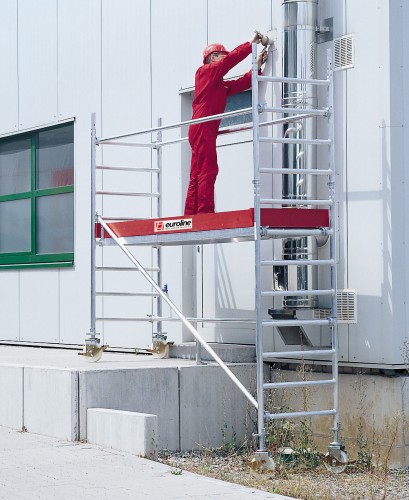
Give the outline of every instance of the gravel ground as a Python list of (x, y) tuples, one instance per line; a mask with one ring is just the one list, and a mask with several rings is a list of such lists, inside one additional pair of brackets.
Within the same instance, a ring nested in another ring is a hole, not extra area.
[(313, 470), (294, 470), (287, 467), (282, 467), (266, 474), (260, 474), (252, 469), (249, 464), (253, 455), (212, 450), (206, 451), (185, 453), (162, 452), (158, 460), (175, 468), (173, 474), (182, 474), (184, 470), (235, 483), (304, 500), (330, 500), (340, 498), (344, 500), (409, 500), (409, 471), (369, 472), (358, 471), (356, 466), (348, 466), (343, 474), (331, 474), (322, 464)]

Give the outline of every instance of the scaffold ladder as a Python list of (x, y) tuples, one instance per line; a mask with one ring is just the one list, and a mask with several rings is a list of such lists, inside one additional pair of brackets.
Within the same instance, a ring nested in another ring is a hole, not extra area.
[[(338, 341), (336, 292), (337, 288), (337, 257), (336, 252), (337, 220), (335, 196), (334, 143), (333, 87), (333, 76), (331, 52), (327, 51), (327, 78), (323, 80), (312, 80), (258, 75), (257, 64), (257, 47), (253, 46), (252, 56), (253, 142), (255, 230), (256, 336), (258, 423), (259, 450), (256, 457), (267, 464), (271, 458), (266, 448), (266, 425), (269, 421), (292, 418), (304, 418), (314, 416), (333, 416), (333, 439), (328, 448), (326, 459), (326, 466), (334, 472), (341, 472), (345, 468), (348, 458), (339, 440), (338, 371)], [(268, 235), (272, 238), (310, 237), (320, 235), (329, 237), (330, 251), (329, 259), (287, 260), (283, 259), (263, 260), (261, 254), (261, 236), (264, 230), (260, 222), (260, 209), (264, 205), (287, 206), (329, 207), (330, 226), (321, 230), (268, 230)], [(301, 169), (267, 167), (260, 165), (259, 147), (262, 142), (281, 144), (305, 144), (328, 147), (328, 166), (324, 169), (313, 168)], [(330, 267), (330, 288), (322, 290), (317, 289), (303, 290), (262, 290), (262, 268), (292, 265)], [(305, 85), (325, 86), (327, 90), (327, 106), (322, 109), (300, 109), (300, 107), (271, 107), (259, 102), (259, 82), (272, 83), (295, 83)], [(260, 174), (281, 175), (306, 175), (327, 177), (328, 199), (316, 199), (262, 198), (260, 194)], [(263, 347), (264, 329), (272, 327), (276, 329), (283, 326), (328, 326), (331, 331), (331, 347), (327, 349), (304, 348), (297, 350), (265, 352)], [(331, 386), (333, 390), (333, 407), (324, 410), (294, 411), (274, 413), (265, 408), (265, 392), (275, 389), (295, 389), (308, 386)], [(265, 319), (262, 309), (263, 297), (279, 298), (291, 296), (329, 296), (331, 300), (331, 312), (327, 319)], [(318, 359), (331, 358), (332, 377), (324, 380), (309, 380), (265, 383), (263, 370), (264, 362), (291, 358), (296, 360), (310, 358)], [(327, 120), (328, 137), (324, 139), (312, 138), (307, 139), (282, 137), (260, 137), (259, 131), (260, 127), (260, 116), (263, 112), (282, 115), (284, 117), (267, 123), (295, 122), (321, 116)]]

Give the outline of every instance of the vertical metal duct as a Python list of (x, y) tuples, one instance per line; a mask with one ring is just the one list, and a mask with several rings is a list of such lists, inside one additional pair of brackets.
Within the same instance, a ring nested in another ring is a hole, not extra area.
[[(315, 77), (316, 36), (318, 0), (284, 0), (282, 5), (284, 18), (283, 27), (283, 77), (311, 79)], [(302, 173), (304, 168), (316, 168), (316, 161), (317, 157), (316, 146), (303, 144), (283, 144), (283, 168), (298, 169), (300, 174), (283, 176), (283, 198), (306, 200), (316, 198), (316, 178)], [(316, 266), (284, 266), (277, 272), (281, 275), (279, 280), (286, 290), (304, 290), (316, 288), (317, 282), (317, 271)], [(300, 108), (300, 112), (305, 109), (317, 107), (317, 97), (316, 86), (296, 83), (283, 83), (283, 107)], [(315, 238), (300, 237), (283, 240), (283, 259), (296, 260), (316, 258), (317, 246)], [(284, 136), (289, 138), (310, 139), (316, 139), (316, 118), (310, 118), (306, 120), (295, 121), (284, 126)], [(290, 309), (312, 308), (317, 307), (317, 298), (313, 296), (285, 296), (283, 300), (283, 308)]]

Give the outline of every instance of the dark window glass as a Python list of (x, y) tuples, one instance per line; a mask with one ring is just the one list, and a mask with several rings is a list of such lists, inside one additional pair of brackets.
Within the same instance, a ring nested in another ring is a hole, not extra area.
[(31, 190), (31, 140), (28, 138), (16, 140), (0, 142), (0, 196), (28, 192)]
[[(247, 91), (243, 92), (229, 96), (227, 100), (225, 112), (238, 110), (240, 109), (247, 108), (252, 106), (252, 94), (251, 89)], [(249, 113), (242, 115), (232, 117), (223, 119), (220, 126), (223, 127), (247, 123), (252, 121), (252, 114), (250, 111)]]
[(73, 136), (73, 126), (72, 124), (38, 133), (37, 158), (36, 185), (36, 189), (45, 189), (71, 185), (74, 183), (74, 159)]

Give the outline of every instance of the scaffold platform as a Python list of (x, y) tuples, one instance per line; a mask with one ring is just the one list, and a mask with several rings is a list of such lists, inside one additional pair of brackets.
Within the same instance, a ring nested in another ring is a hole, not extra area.
[[(150, 245), (154, 244), (169, 245), (219, 243), (235, 241), (255, 241), (255, 231), (254, 208), (249, 209), (225, 212), (192, 215), (186, 217), (182, 216), (113, 222), (107, 223), (110, 228), (124, 245)], [(303, 230), (329, 228), (329, 209), (295, 208), (287, 208), (262, 208), (260, 212), (261, 216), (261, 227), (268, 229), (287, 230), (298, 229)], [(103, 240), (104, 245), (116, 244), (97, 222), (96, 237)], [(271, 233), (265, 238), (272, 238)]]

